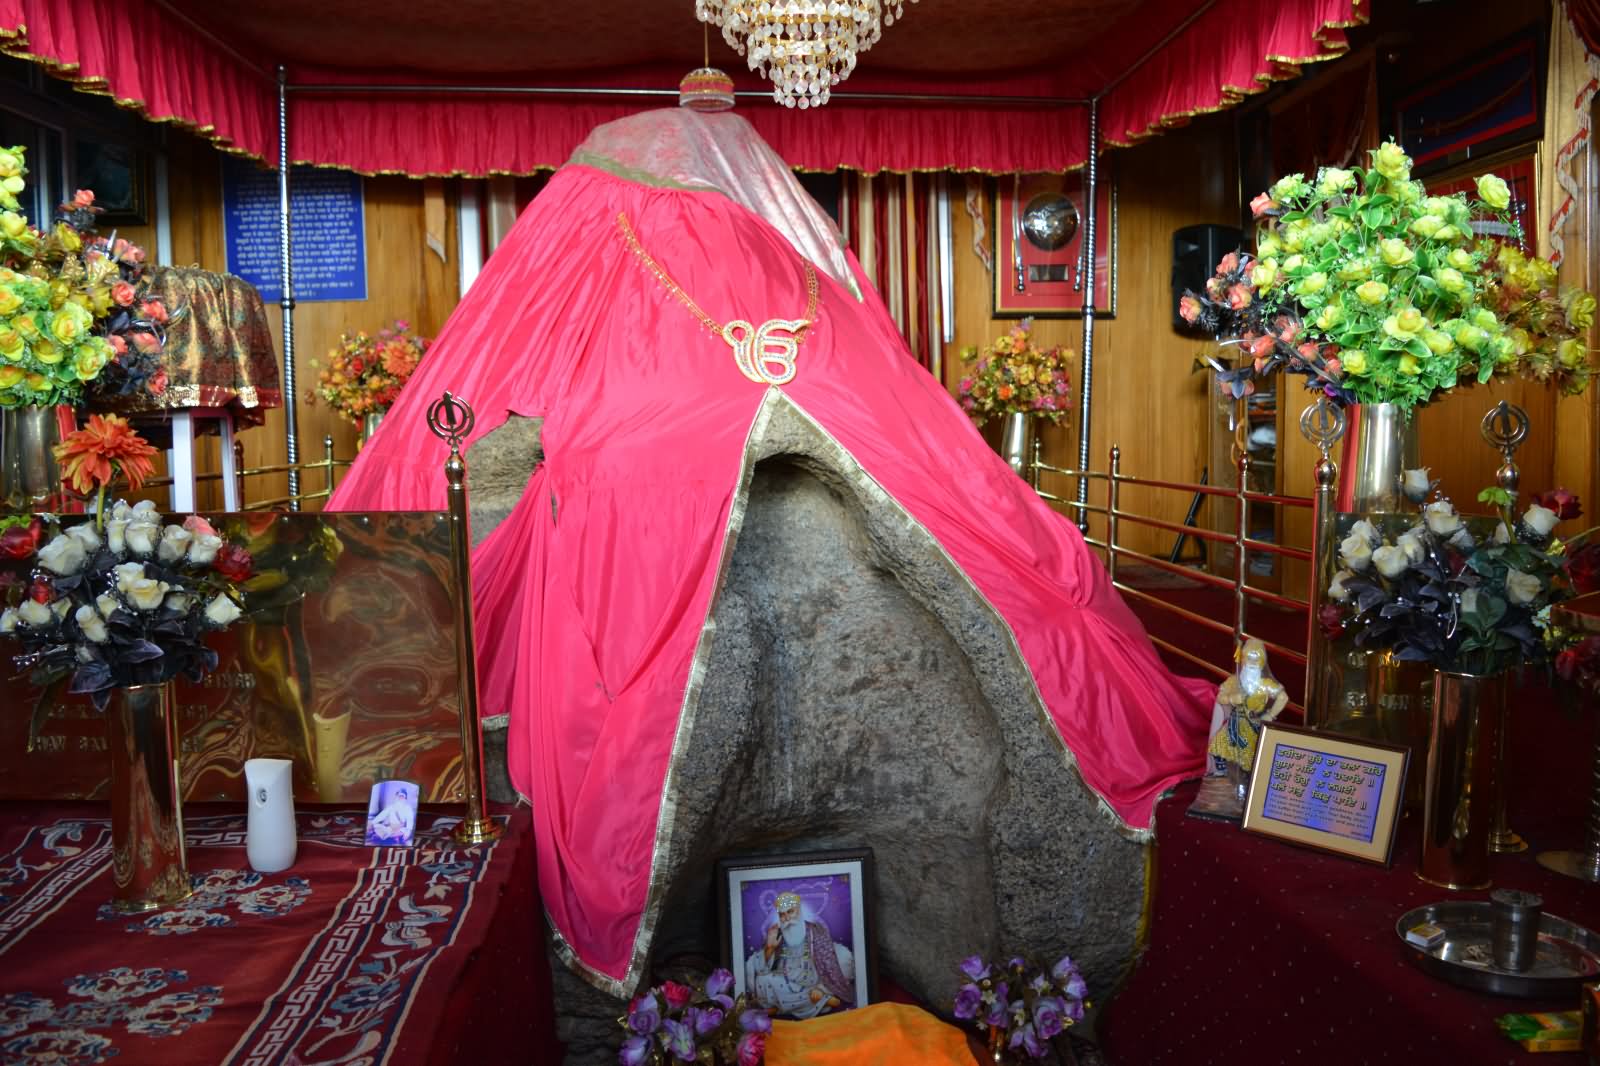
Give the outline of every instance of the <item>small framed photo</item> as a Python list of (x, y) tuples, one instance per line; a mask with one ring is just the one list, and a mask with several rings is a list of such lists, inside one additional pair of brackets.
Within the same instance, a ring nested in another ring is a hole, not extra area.
[(873, 858), (870, 848), (723, 859), (717, 863), (717, 895), (721, 921), (723, 961), (734, 974), (736, 993), (781, 1018), (804, 1019), (864, 1006), (875, 996), (876, 967), (871, 925), (873, 898)]
[(1268, 722), (1261, 731), (1243, 819), (1243, 829), (1281, 840), (1385, 866), (1389, 865), (1408, 768), (1408, 748), (1356, 740)]
[(418, 783), (401, 780), (389, 780), (375, 783), (372, 787), (369, 803), (366, 836), (366, 843), (371, 846), (408, 847), (413, 844), (420, 791)]
[(95, 205), (103, 209), (96, 224), (109, 233), (110, 228), (121, 225), (147, 225), (150, 217), (151, 163), (147, 153), (125, 144), (77, 139), (74, 145), (71, 189), (87, 189), (95, 192)]

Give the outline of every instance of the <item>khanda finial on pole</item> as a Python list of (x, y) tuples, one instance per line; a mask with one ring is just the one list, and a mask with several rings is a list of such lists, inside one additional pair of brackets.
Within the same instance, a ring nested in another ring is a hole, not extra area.
[(463, 775), (467, 811), (453, 835), (458, 844), (471, 845), (492, 841), (501, 835), (501, 826), (486, 815), (482, 749), (471, 594), (470, 559), (471, 543), (467, 503), (466, 466), (459, 447), (475, 426), (475, 415), (469, 405), (447, 391), (428, 408), (427, 420), (430, 430), (451, 447), (444, 467), (448, 488), (447, 507), (450, 525), (452, 567), (455, 575), (456, 619), (456, 643)]

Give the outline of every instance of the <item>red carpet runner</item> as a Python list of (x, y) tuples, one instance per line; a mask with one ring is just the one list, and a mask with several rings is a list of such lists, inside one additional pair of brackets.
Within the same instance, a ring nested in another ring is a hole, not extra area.
[[(78, 805), (12, 805), (0, 810), (0, 1063), (84, 1066), (105, 1062), (179, 1064), (445, 1063), (487, 1050), (483, 1042), (526, 1049), (533, 1061), (549, 1028), (548, 991), (526, 809), (511, 816), (508, 836), (493, 846), (460, 849), (448, 837), (456, 817), (423, 811), (414, 849), (374, 848), (364, 845), (364, 811), (301, 811), (298, 861), (287, 871), (262, 876), (247, 866), (243, 814), (191, 814), (187, 821), (189, 867), (197, 892), (180, 908), (145, 916), (121, 917), (110, 910), (109, 829), (102, 806)], [(486, 997), (459, 992), (517, 987), (520, 1011), (498, 1011)], [(488, 966), (515, 967), (504, 982), (484, 972)]]

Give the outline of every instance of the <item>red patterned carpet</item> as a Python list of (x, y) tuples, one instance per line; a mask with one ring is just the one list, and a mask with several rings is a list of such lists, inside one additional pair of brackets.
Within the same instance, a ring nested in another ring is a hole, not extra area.
[(513, 1047), (533, 1061), (552, 1048), (548, 988), (526, 810), (510, 815), (508, 836), (490, 847), (459, 848), (448, 837), (457, 817), (423, 811), (414, 848), (373, 848), (364, 844), (365, 811), (300, 811), (298, 861), (283, 873), (262, 875), (247, 867), (243, 814), (190, 813), (186, 837), (195, 896), (178, 908), (140, 917), (120, 916), (110, 909), (109, 828), (101, 806), (8, 804), (0, 816), (0, 1060), (14, 1066), (250, 1064), (497, 1062)]

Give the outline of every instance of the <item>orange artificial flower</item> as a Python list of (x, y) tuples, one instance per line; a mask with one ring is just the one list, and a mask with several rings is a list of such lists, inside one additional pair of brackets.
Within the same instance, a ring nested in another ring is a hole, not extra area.
[(122, 418), (115, 415), (91, 415), (86, 426), (69, 434), (54, 449), (54, 454), (61, 466), (62, 481), (79, 494), (87, 496), (110, 482), (119, 467), (127, 478), (131, 491), (138, 491), (146, 477), (153, 473), (151, 458), (157, 452)]

